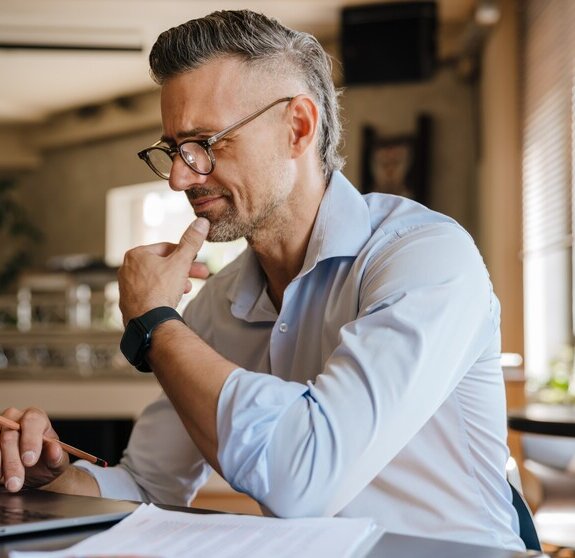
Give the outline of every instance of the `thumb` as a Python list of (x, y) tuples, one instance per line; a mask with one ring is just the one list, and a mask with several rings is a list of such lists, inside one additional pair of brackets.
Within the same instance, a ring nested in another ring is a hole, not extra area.
[(195, 258), (202, 245), (205, 240), (209, 230), (210, 224), (208, 220), (200, 217), (193, 221), (183, 234), (176, 250), (181, 253), (192, 258)]

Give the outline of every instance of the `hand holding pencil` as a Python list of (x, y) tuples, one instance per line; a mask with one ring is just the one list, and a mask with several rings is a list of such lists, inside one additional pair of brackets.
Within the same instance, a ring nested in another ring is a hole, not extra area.
[[(43, 436), (43, 440), (46, 442), (50, 442), (57, 443), (65, 451), (69, 454), (88, 461), (91, 463), (104, 467), (108, 465), (106, 461), (91, 454), (83, 451), (60, 440)], [(12, 430), (20, 431), (20, 425), (16, 422), (6, 418), (0, 415), (0, 425)]]
[(6, 488), (11, 492), (17, 492), (25, 485), (31, 487), (42, 487), (54, 481), (68, 469), (69, 461), (66, 454), (70, 454), (101, 466), (108, 466), (105, 461), (57, 439), (54, 431), (46, 414), (38, 409), (29, 409), (22, 411), (15, 409), (7, 409), (0, 417), (0, 464), (1, 470), (0, 479)]

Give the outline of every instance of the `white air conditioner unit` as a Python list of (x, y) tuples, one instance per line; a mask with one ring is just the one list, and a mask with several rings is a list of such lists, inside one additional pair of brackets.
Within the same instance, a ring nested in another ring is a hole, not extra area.
[(0, 24), (0, 49), (9, 49), (24, 50), (28, 49), (41, 50), (85, 50), (108, 51), (127, 51), (142, 52), (144, 43), (140, 30), (133, 28), (89, 27), (44, 26), (20, 25), (12, 25), (8, 26)]

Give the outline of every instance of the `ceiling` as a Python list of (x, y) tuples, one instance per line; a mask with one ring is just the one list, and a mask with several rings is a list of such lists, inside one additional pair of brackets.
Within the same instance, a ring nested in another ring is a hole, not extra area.
[[(51, 114), (67, 109), (89, 105), (154, 88), (148, 73), (147, 55), (158, 34), (168, 28), (218, 9), (251, 9), (275, 17), (288, 26), (313, 33), (321, 39), (337, 37), (340, 10), (343, 6), (371, 3), (367, 0), (116, 0), (0, 0), (0, 43), (11, 41), (29, 44), (84, 44), (119, 44), (127, 46), (143, 45), (143, 52), (122, 52), (22, 49), (0, 49), (0, 74), (3, 78), (0, 90), (0, 124), (40, 122)], [(438, 0), (441, 26), (464, 24), (472, 15), (476, 0)]]

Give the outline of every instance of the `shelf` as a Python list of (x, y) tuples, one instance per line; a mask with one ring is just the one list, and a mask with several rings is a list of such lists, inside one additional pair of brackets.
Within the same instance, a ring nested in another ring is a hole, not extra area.
[(58, 326), (37, 328), (23, 332), (5, 329), (0, 329), (0, 380), (65, 379), (88, 379), (93, 378), (141, 380), (145, 376), (137, 372), (126, 360), (119, 348), (122, 332), (117, 330), (76, 329)]

